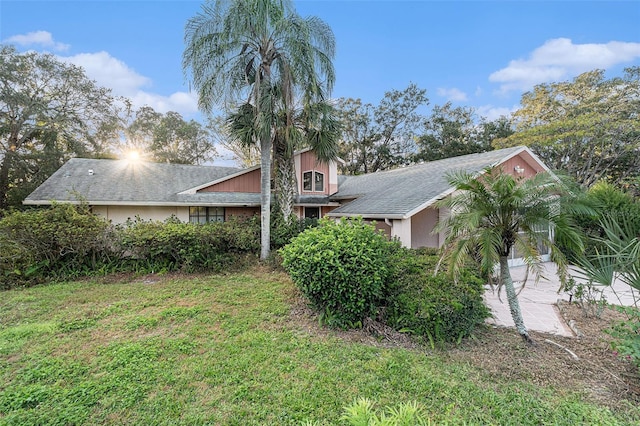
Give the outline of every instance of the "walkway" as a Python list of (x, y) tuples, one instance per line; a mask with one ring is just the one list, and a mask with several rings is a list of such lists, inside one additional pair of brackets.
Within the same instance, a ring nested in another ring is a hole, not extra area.
[[(548, 262), (542, 264), (545, 279), (541, 279), (536, 286), (533, 274), (529, 274), (526, 284), (518, 296), (524, 322), (528, 329), (535, 331), (571, 337), (574, 335), (570, 328), (566, 325), (556, 306), (558, 300), (569, 302), (570, 294), (563, 292), (559, 292), (560, 284), (556, 271), (556, 264)], [(487, 321), (498, 326), (514, 327), (505, 294), (504, 289), (500, 293), (501, 302), (498, 297), (497, 290), (493, 292), (488, 286), (484, 297), (494, 316)], [(604, 293), (608, 303), (619, 305), (632, 305), (634, 298), (633, 288), (617, 281), (614, 286), (615, 292), (607, 288)], [(517, 290), (521, 288), (526, 270), (525, 266), (511, 267), (511, 273)], [(635, 291), (636, 297), (639, 292)]]

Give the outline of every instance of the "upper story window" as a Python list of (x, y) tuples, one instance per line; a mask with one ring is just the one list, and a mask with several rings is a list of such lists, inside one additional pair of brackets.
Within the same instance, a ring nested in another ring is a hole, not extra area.
[(316, 171), (308, 171), (303, 173), (303, 191), (312, 192), (324, 192), (324, 173)]

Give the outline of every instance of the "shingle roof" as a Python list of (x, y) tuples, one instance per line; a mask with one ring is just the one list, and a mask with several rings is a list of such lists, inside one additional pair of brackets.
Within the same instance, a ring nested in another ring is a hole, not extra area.
[[(161, 163), (132, 163), (126, 160), (112, 160), (72, 158), (24, 200), (26, 204), (49, 204), (51, 200), (62, 201), (76, 201), (83, 200), (93, 205), (106, 204), (131, 204), (162, 205), (183, 204), (189, 201), (188, 196), (177, 195), (178, 193), (204, 183), (216, 180), (239, 171), (240, 169), (229, 167), (197, 166)], [(206, 199), (229, 200), (237, 198), (237, 193), (229, 196), (208, 193)]]
[(353, 200), (330, 212), (329, 216), (352, 216), (357, 215), (370, 218), (405, 218), (428, 206), (451, 189), (446, 177), (448, 173), (456, 171), (465, 171), (471, 173), (481, 172), (484, 168), (498, 164), (527, 149), (523, 147), (514, 147), (477, 154), (473, 154), (424, 163), (397, 169), (363, 175), (346, 177), (339, 187), (339, 191), (330, 198), (334, 200)]

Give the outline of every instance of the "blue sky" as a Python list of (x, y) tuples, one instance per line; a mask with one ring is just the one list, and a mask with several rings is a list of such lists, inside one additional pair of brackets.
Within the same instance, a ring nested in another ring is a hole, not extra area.
[[(315, 15), (327, 22), (334, 31), (337, 44), (335, 97), (350, 97), (376, 104), (389, 89), (403, 89), (412, 81), (425, 90), (432, 106), (447, 102), (476, 108), (479, 113), (492, 119), (516, 109), (522, 93), (538, 83), (569, 80), (582, 72), (598, 68), (606, 69), (609, 76), (621, 75), (623, 67), (640, 65), (640, 1), (631, 1), (363, 1), (301, 0), (294, 3), (302, 16)], [(198, 117), (196, 98), (190, 92), (181, 69), (185, 22), (200, 10), (201, 1), (179, 0), (110, 0), (60, 1), (0, 0), (0, 41), (16, 45), (19, 50), (47, 51), (85, 68), (89, 76), (118, 94), (130, 97), (137, 106), (147, 104), (162, 112), (174, 109), (188, 118)]]

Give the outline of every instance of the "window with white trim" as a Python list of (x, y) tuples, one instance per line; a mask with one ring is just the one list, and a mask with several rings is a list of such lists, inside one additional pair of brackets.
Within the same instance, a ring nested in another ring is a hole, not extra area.
[(319, 192), (323, 192), (324, 190), (324, 174), (318, 171), (314, 172), (314, 191)]
[(189, 207), (189, 222), (196, 224), (203, 224), (213, 222), (224, 222), (225, 215), (225, 211), (224, 207), (209, 207), (200, 206), (196, 207)]
[(324, 192), (324, 173), (316, 171), (308, 171), (303, 173), (303, 191), (310, 192)]

